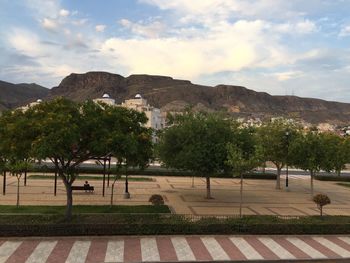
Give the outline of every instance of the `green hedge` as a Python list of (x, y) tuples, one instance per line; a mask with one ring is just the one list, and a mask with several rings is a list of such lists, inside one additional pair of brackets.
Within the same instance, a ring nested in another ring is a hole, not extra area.
[(61, 236), (84, 235), (125, 235), (190, 234), (296, 234), (350, 234), (350, 217), (334, 217), (330, 216), (324, 217), (303, 217), (299, 219), (282, 219), (272, 216), (246, 216), (242, 218), (216, 219), (218, 218), (204, 218), (194, 221), (193, 219), (184, 217), (180, 215), (167, 215), (158, 214), (154, 215), (75, 215), (70, 223), (64, 221), (63, 217), (50, 215), (31, 216), (19, 215), (0, 216), (0, 236)]
[(319, 175), (315, 176), (316, 181), (317, 180), (324, 181), (331, 181), (350, 182), (350, 176), (338, 176), (332, 175), (334, 176), (330, 175)]

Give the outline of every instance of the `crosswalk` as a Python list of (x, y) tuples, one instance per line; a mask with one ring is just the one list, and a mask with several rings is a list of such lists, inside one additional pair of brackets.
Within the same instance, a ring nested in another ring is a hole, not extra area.
[(21, 239), (0, 239), (0, 263), (32, 263), (47, 263), (112, 262), (161, 262), (188, 261), (198, 261), (253, 260), (269, 260), (324, 259), (329, 258), (333, 259), (348, 258), (350, 263), (350, 237), (346, 236), (146, 236), (142, 237), (117, 237), (85, 238), (49, 238), (41, 239), (37, 238)]

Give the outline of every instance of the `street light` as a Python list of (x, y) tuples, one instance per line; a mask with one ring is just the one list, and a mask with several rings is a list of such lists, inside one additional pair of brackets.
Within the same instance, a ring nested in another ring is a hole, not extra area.
[(289, 176), (288, 169), (288, 158), (289, 142), (289, 138), (290, 134), (289, 131), (286, 131), (285, 135), (286, 137), (286, 152), (287, 150), (286, 159), (286, 191), (289, 191), (289, 181), (288, 174)]

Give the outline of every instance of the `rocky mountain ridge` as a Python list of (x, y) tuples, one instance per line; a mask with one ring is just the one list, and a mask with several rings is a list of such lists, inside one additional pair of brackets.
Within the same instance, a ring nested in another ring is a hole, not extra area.
[[(332, 102), (319, 99), (306, 98), (302, 98), (294, 96), (273, 96), (267, 93), (253, 91), (241, 86), (226, 85), (208, 86), (194, 84), (187, 80), (180, 80), (165, 76), (143, 75), (131, 75), (127, 77), (106, 72), (88, 72), (84, 74), (79, 74), (73, 73), (63, 79), (57, 87), (53, 87), (47, 94), (47, 96), (32, 96), (34, 99), (41, 98), (51, 99), (60, 96), (66, 97), (73, 100), (80, 101), (101, 97), (103, 93), (107, 93), (119, 103), (134, 96), (139, 93), (148, 100), (149, 104), (160, 108), (166, 111), (179, 111), (190, 105), (198, 109), (213, 111), (225, 111), (236, 117), (258, 117), (262, 119), (279, 116), (289, 117), (297, 119), (301, 119), (314, 124), (326, 122), (333, 124), (349, 124), (350, 120), (350, 104), (346, 103)], [(2, 90), (0, 81), (0, 101), (3, 101), (1, 96)]]

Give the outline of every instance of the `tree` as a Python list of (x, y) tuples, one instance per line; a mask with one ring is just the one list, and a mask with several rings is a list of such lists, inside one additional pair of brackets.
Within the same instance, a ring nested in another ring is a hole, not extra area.
[(262, 151), (260, 145), (257, 144), (256, 135), (251, 133), (248, 129), (240, 129), (237, 135), (237, 139), (236, 143), (228, 143), (227, 147), (228, 151), (227, 163), (232, 169), (234, 174), (240, 178), (240, 203), (239, 214), (241, 218), (242, 216), (243, 190), (243, 174), (250, 171), (258, 166), (262, 163)]
[(0, 118), (0, 151), (2, 155), (0, 162), (1, 167), (3, 171), (9, 171), (11, 175), (17, 177), (17, 200), (16, 205), (19, 206), (19, 201), (20, 191), (19, 185), (22, 174), (27, 172), (31, 158), (31, 144), (35, 136), (33, 128), (33, 124), (31, 121), (22, 110), (17, 110), (13, 111), (4, 112)]
[(320, 216), (323, 216), (323, 206), (327, 205), (331, 203), (330, 199), (327, 195), (323, 194), (318, 194), (313, 197), (313, 201), (317, 204), (317, 206), (320, 211)]
[(298, 128), (295, 124), (283, 119), (279, 119), (270, 122), (263, 125), (258, 129), (258, 133), (259, 143), (262, 148), (262, 153), (264, 157), (265, 161), (270, 161), (277, 167), (276, 189), (281, 189), (280, 177), (282, 168), (284, 167), (289, 159), (288, 155), (288, 148), (298, 130)]
[(227, 150), (226, 144), (233, 141), (234, 137), (231, 122), (222, 118), (218, 115), (214, 114), (198, 113), (192, 113), (190, 112), (176, 118), (171, 127), (165, 129), (160, 136), (157, 148), (160, 160), (168, 167), (192, 171), (196, 174), (206, 178), (207, 199), (211, 199), (210, 182), (210, 177), (217, 173), (221, 172), (226, 168)]
[(125, 133), (131, 133), (135, 126), (140, 126), (144, 124), (134, 117), (141, 113), (121, 107), (114, 107), (103, 104), (97, 104), (90, 101), (82, 103), (77, 103), (61, 98), (48, 102), (44, 102), (31, 108), (26, 112), (27, 116), (35, 121), (36, 136), (32, 144), (32, 149), (33, 155), (39, 159), (49, 158), (54, 164), (59, 176), (65, 185), (67, 197), (66, 216), (67, 220), (71, 220), (73, 199), (72, 194), (72, 186), (78, 175), (76, 168), (81, 163), (92, 158), (106, 156), (115, 150), (118, 146), (124, 144), (120, 139), (125, 137)]
[(309, 132), (306, 134), (302, 134), (298, 136), (291, 144), (289, 148), (290, 158), (293, 164), (297, 167), (310, 172), (311, 179), (310, 181), (311, 193), (312, 198), (314, 194), (314, 177), (316, 173), (321, 170), (323, 163), (325, 159), (325, 149), (324, 144), (322, 138), (318, 133), (313, 132)]
[(324, 159), (322, 162), (322, 169), (329, 172), (334, 170), (340, 177), (341, 170), (345, 168), (345, 164), (350, 162), (350, 139), (348, 138), (341, 137), (335, 134), (329, 133), (320, 134), (324, 147), (325, 154)]

